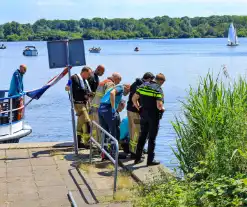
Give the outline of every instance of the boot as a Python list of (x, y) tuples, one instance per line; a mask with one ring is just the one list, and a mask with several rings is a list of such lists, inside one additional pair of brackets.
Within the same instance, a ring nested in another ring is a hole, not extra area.
[(136, 165), (141, 163), (145, 160), (141, 158), (139, 159), (135, 159), (134, 164), (135, 165)]
[(77, 138), (78, 148), (83, 148), (84, 147), (82, 143), (81, 142), (81, 135), (77, 135)]
[(153, 166), (161, 164), (160, 163), (160, 161), (154, 160), (153, 161), (149, 161), (147, 162), (147, 166)]

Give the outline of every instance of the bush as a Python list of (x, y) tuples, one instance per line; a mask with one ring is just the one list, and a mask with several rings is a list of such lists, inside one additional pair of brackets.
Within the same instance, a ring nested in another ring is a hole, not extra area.
[(139, 207), (206, 207), (240, 207), (247, 206), (247, 180), (246, 175), (239, 175), (233, 178), (223, 176), (219, 178), (215, 179), (211, 179), (203, 180), (199, 182), (193, 181), (188, 178), (185, 180), (177, 180), (174, 178), (155, 180), (157, 181), (139, 187), (138, 192), (138, 199), (135, 201), (134, 206)]

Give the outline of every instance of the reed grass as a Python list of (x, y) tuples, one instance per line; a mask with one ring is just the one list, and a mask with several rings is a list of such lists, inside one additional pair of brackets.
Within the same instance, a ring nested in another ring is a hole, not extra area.
[(214, 177), (221, 175), (234, 175), (237, 173), (245, 173), (247, 170), (247, 160), (246, 156), (241, 156), (241, 153), (235, 153), (237, 150), (243, 152), (247, 152), (247, 83), (242, 77), (227, 86), (218, 76), (208, 73), (206, 77), (200, 79), (200, 82), (197, 88), (190, 87), (187, 98), (182, 104), (183, 115), (177, 118), (173, 125), (177, 135), (176, 144), (176, 149), (172, 149), (179, 161), (180, 167), (184, 174), (193, 173), (195, 168), (199, 168), (202, 166), (206, 169), (205, 176)]

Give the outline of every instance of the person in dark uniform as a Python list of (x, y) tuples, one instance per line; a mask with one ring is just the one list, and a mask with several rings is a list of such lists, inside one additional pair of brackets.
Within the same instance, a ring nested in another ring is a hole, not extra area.
[(103, 65), (99, 65), (96, 69), (96, 70), (92, 72), (90, 78), (89, 76), (88, 82), (93, 93), (95, 93), (99, 84), (99, 76), (102, 76), (103, 75), (105, 71), (105, 67)]
[(154, 154), (155, 148), (155, 143), (159, 128), (159, 123), (165, 109), (163, 105), (164, 103), (164, 96), (163, 91), (161, 87), (165, 81), (165, 76), (161, 73), (156, 76), (155, 81), (147, 82), (141, 85), (137, 90), (132, 99), (134, 105), (140, 112), (141, 122), (140, 120), (141, 128), (141, 132), (137, 146), (135, 164), (141, 163), (143, 161), (141, 158), (143, 149), (148, 136), (148, 155), (147, 164), (148, 166), (153, 165), (157, 165), (161, 162), (154, 160), (155, 152)]
[(131, 158), (135, 159), (137, 145), (140, 134), (140, 116), (139, 112), (133, 104), (132, 99), (133, 95), (136, 93), (136, 89), (145, 82), (149, 82), (153, 80), (156, 77), (150, 72), (146, 72), (141, 79), (139, 78), (137, 78), (135, 82), (131, 85), (130, 90), (129, 98), (127, 104), (127, 113), (129, 122), (130, 137), (130, 141), (129, 145), (130, 145)]
[(71, 78), (71, 82), (69, 86), (67, 84), (65, 90), (68, 91), (72, 83), (72, 90), (74, 106), (77, 118), (77, 131), (78, 147), (81, 148), (88, 148), (88, 143), (90, 136), (90, 120), (88, 112), (89, 111), (88, 106), (89, 99), (91, 91), (89, 84), (87, 80), (90, 76), (91, 70), (89, 67), (83, 67), (81, 71), (81, 73), (73, 75)]

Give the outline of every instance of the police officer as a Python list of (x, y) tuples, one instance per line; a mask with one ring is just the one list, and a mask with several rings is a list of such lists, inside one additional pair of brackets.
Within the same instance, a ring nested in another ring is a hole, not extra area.
[(88, 103), (91, 92), (91, 89), (87, 80), (90, 76), (91, 70), (89, 67), (83, 67), (80, 74), (76, 74), (71, 77), (71, 81), (70, 85), (66, 85), (66, 86), (65, 90), (68, 91), (71, 84), (72, 84), (72, 90), (74, 106), (77, 118), (77, 131), (78, 147), (81, 148), (88, 148), (88, 143), (90, 136), (90, 120), (88, 112), (89, 111), (88, 107)]
[(140, 134), (140, 116), (139, 112), (133, 104), (132, 99), (133, 96), (136, 92), (137, 88), (145, 82), (149, 82), (153, 80), (156, 77), (150, 72), (148, 72), (143, 75), (143, 78), (137, 78), (135, 82), (131, 85), (130, 90), (129, 99), (127, 105), (127, 113), (129, 122), (130, 138), (129, 148), (131, 153), (131, 158), (134, 159), (135, 159), (136, 155), (136, 149)]
[(141, 132), (137, 146), (135, 164), (141, 163), (143, 160), (141, 159), (142, 153), (145, 143), (148, 137), (148, 155), (147, 164), (148, 166), (161, 164), (159, 163), (161, 162), (154, 160), (155, 153), (154, 155), (156, 137), (158, 133), (159, 126), (159, 122), (164, 111), (164, 105), (163, 107), (164, 99), (164, 95), (161, 87), (165, 81), (165, 76), (161, 73), (156, 76), (155, 81), (147, 82), (141, 85), (137, 90), (132, 99), (134, 106), (140, 111), (141, 121), (140, 120), (141, 126)]

